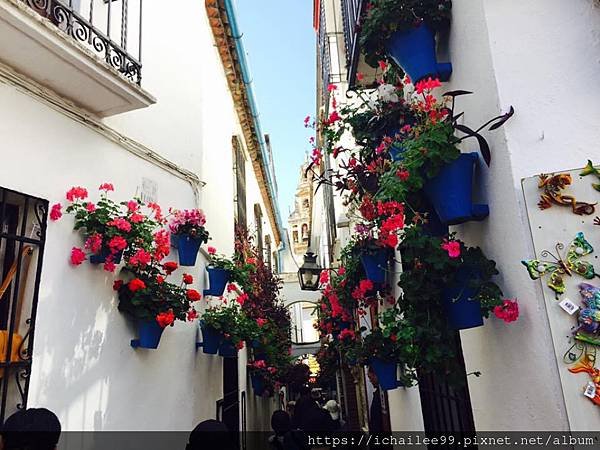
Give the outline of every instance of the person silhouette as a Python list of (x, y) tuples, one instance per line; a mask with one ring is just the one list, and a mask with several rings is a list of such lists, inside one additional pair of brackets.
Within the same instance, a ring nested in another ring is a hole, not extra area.
[(45, 408), (32, 408), (19, 411), (6, 418), (0, 433), (2, 437), (2, 448), (5, 450), (21, 449), (36, 450), (55, 450), (61, 434), (61, 425), (57, 416), (51, 411)]

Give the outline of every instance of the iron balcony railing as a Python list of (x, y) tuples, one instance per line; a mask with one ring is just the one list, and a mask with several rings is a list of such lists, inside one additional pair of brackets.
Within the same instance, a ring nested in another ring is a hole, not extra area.
[[(139, 85), (141, 84), (142, 22), (142, 0), (20, 0), (37, 13), (48, 20), (74, 40), (81, 43), (98, 55), (125, 78)], [(137, 58), (132, 56), (137, 53)]]
[(348, 75), (348, 80), (351, 86), (354, 82), (357, 70), (360, 53), (358, 38), (360, 30), (360, 20), (363, 10), (368, 2), (367, 0), (342, 0), (342, 13), (344, 34), (344, 38), (346, 54), (346, 63)]

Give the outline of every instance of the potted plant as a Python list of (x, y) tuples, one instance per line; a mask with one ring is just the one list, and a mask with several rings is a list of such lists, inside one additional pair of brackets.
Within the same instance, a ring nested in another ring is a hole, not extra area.
[(438, 31), (449, 27), (451, 14), (451, 0), (371, 0), (365, 9), (361, 24), (360, 43), (367, 63), (376, 68), (379, 61), (389, 56), (402, 68), (415, 83), (428, 77), (437, 78), (447, 82), (452, 72), (452, 65), (448, 63), (438, 63), (436, 56), (436, 43), (435, 36)]
[(197, 254), (201, 245), (208, 242), (209, 234), (205, 228), (206, 218), (204, 212), (200, 209), (194, 209), (190, 210), (173, 210), (169, 226), (177, 245), (180, 266), (194, 266), (196, 262)]
[[(392, 390), (404, 385), (403, 380), (398, 381), (398, 363), (404, 363), (407, 354), (412, 352), (411, 341), (413, 337), (411, 329), (404, 325), (397, 308), (394, 306), (381, 312), (378, 317), (378, 326), (365, 336), (360, 352), (362, 362), (371, 366), (376, 374), (381, 388), (385, 390)], [(367, 330), (363, 326), (363, 331)]]
[(193, 302), (200, 300), (201, 296), (199, 292), (187, 286), (193, 281), (188, 274), (184, 274), (180, 285), (167, 281), (177, 267), (177, 262), (168, 262), (161, 264), (158, 260), (153, 258), (147, 263), (138, 264), (134, 266), (128, 263), (121, 272), (126, 278), (116, 280), (113, 287), (118, 293), (119, 302), (118, 309), (136, 321), (139, 332), (139, 339), (131, 340), (131, 346), (152, 349), (157, 349), (162, 333), (167, 326), (173, 326), (175, 320), (190, 321), (194, 320), (197, 316), (196, 310), (191, 306)]
[(208, 251), (209, 257), (206, 269), (209, 276), (209, 289), (204, 289), (204, 296), (209, 295), (218, 297), (223, 295), (226, 285), (230, 281), (232, 274), (237, 270), (234, 262), (223, 255), (217, 255), (216, 248), (209, 246)]
[[(458, 91), (446, 93), (443, 101), (436, 101), (431, 92), (441, 84), (436, 80), (428, 80), (417, 83), (417, 94), (413, 99), (413, 107), (419, 117), (412, 129), (412, 136), (402, 142), (404, 150), (401, 161), (397, 162), (381, 177), (379, 190), (376, 197), (382, 199), (394, 198), (400, 201), (406, 201), (411, 194), (424, 192), (443, 225), (453, 225), (472, 220), (483, 220), (489, 213), (488, 205), (472, 203), (472, 196), (474, 167), (479, 158), (477, 153), (462, 153), (457, 146), (471, 136), (476, 139), (485, 162), (489, 166), (491, 159), (491, 153), (486, 140), (480, 133), (483, 129), (495, 130), (503, 125), (514, 113), (512, 106), (508, 113), (494, 117), (476, 130), (470, 128), (457, 122), (462, 114), (454, 114), (454, 97), (470, 93), (465, 91)], [(463, 136), (455, 136), (458, 131)]]
[[(151, 248), (154, 240), (154, 233), (161, 224), (163, 220), (160, 207), (154, 203), (146, 205), (139, 199), (133, 199), (126, 202), (117, 203), (108, 197), (108, 192), (115, 190), (111, 183), (104, 183), (98, 188), (101, 192), (100, 199), (95, 203), (88, 200), (88, 190), (82, 187), (73, 187), (67, 192), (66, 197), (70, 204), (65, 208), (66, 212), (75, 216), (74, 229), (82, 232), (85, 238), (84, 248), (73, 247), (71, 253), (71, 263), (78, 266), (89, 257), (90, 264), (104, 264), (104, 269), (110, 272), (114, 272), (117, 264), (121, 262), (124, 252), (126, 257), (130, 257), (141, 248)], [(61, 209), (63, 205), (59, 204), (52, 205), (51, 220), (58, 220), (62, 215)]]
[(204, 338), (206, 339), (207, 331), (213, 340), (215, 333), (219, 335), (219, 345), (218, 352), (221, 357), (236, 357), (239, 349), (243, 348), (245, 337), (246, 317), (240, 309), (239, 305), (233, 301), (229, 306), (224, 304), (208, 307), (201, 317), (201, 323)]
[(249, 361), (247, 365), (250, 376), (254, 394), (259, 397), (272, 395), (274, 391), (275, 378), (274, 378), (278, 371), (276, 367), (268, 365), (266, 361), (261, 359), (262, 360), (257, 360)]

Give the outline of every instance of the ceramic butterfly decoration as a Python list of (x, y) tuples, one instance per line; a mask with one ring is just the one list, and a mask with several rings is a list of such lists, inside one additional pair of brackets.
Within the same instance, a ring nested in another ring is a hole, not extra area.
[(571, 276), (575, 273), (586, 279), (592, 279), (597, 275), (592, 264), (585, 261), (581, 261), (581, 258), (593, 252), (593, 248), (585, 238), (583, 232), (578, 232), (575, 238), (570, 245), (567, 252), (566, 258), (561, 258), (561, 252), (564, 248), (563, 243), (557, 243), (555, 247), (556, 251), (556, 255), (546, 250), (542, 251), (541, 258), (552, 257), (555, 261), (545, 261), (536, 259), (524, 260), (522, 262), (527, 268), (529, 274), (532, 279), (538, 279), (545, 275), (549, 275), (547, 282), (548, 287), (554, 291), (558, 300), (559, 295), (565, 292), (566, 286), (563, 277), (565, 275)]

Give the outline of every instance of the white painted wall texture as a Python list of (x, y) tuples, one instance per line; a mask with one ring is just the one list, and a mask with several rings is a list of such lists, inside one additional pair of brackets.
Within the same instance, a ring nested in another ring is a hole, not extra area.
[[(48, 407), (57, 413), (65, 430), (190, 430), (201, 420), (214, 418), (217, 400), (223, 396), (221, 358), (195, 351), (196, 325), (179, 322), (165, 331), (158, 350), (133, 350), (128, 343), (137, 334), (133, 326), (117, 309), (118, 300), (112, 290), (113, 276), (87, 264), (74, 269), (68, 262), (70, 248), (82, 244), (81, 236), (72, 231), (72, 217), (63, 217), (62, 221), (49, 223), (37, 319), (29, 405)], [(200, 193), (200, 206), (206, 212), (213, 245), (221, 252), (231, 254), (233, 250), (234, 181), (231, 139), (241, 131), (202, 3), (187, 0), (177, 8), (167, 8), (151, 1), (144, 9), (144, 88), (156, 95), (157, 104), (150, 108), (110, 118), (105, 123), (200, 176), (207, 183)], [(0, 132), (4, 164), (0, 165), (0, 186), (47, 199), (52, 203), (64, 200), (65, 190), (74, 185), (87, 186), (93, 196), (101, 182), (113, 182), (116, 189), (113, 198), (120, 201), (135, 195), (144, 176), (158, 183), (158, 201), (163, 207), (192, 208), (197, 205), (193, 190), (187, 182), (129, 153), (122, 147), (28, 95), (0, 82)], [(252, 224), (253, 205), (258, 202), (263, 212), (263, 234), (274, 237), (251, 165), (246, 159), (248, 225)], [(249, 424), (250, 429), (262, 429), (273, 402), (250, 399), (247, 412), (250, 417), (256, 410), (257, 422)], [(184, 270), (195, 276), (195, 289), (203, 290), (205, 260), (200, 256), (198, 266)], [(245, 352), (240, 353), (240, 386), (246, 386)], [(251, 388), (246, 387), (247, 395), (252, 396)], [(185, 30), (185, 40), (179, 30)]]

